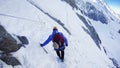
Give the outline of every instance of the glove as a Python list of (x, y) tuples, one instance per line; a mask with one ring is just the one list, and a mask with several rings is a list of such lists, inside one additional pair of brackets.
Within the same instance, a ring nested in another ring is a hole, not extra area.
[(68, 46), (68, 44), (65, 45)]
[(43, 47), (43, 44), (40, 44), (41, 47)]

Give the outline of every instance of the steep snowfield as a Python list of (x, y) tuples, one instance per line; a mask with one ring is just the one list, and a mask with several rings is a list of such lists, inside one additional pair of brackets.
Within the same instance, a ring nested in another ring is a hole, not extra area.
[[(120, 45), (119, 47), (120, 43), (119, 41), (120, 39), (120, 34), (118, 32), (120, 28), (120, 22), (119, 24), (120, 20), (116, 17), (118, 16), (114, 13), (113, 12), (105, 2), (104, 0), (99, 1), (101, 0), (94, 0), (93, 2), (89, 0), (85, 0), (87, 1), (83, 0), (82, 4), (80, 0), (76, 0), (78, 1), (78, 4), (82, 11), (83, 10), (89, 10), (84, 8), (86, 7), (83, 7), (83, 5), (86, 6), (85, 3), (90, 1), (93, 6), (93, 7), (92, 7), (91, 6), (91, 11), (92, 9), (94, 10), (93, 8), (94, 6), (98, 11), (102, 11), (104, 14), (107, 20), (108, 24), (102, 24), (101, 22), (92, 20), (88, 18), (96, 30), (102, 42), (102, 43), (101, 45), (106, 49), (107, 55), (110, 57), (108, 58), (113, 58), (117, 60), (118, 64), (120, 64), (120, 55), (118, 54), (120, 50)], [(95, 12), (95, 11), (92, 12), (96, 13)], [(99, 14), (98, 12), (97, 14)]]
[[(7, 31), (11, 34), (23, 35), (27, 37), (28, 38), (30, 43), (29, 44), (26, 48), (22, 48), (18, 51), (14, 53), (13, 52), (14, 56), (18, 58), (22, 65), (23, 66), (16, 66), (15, 68), (60, 68), (115, 68), (115, 67), (112, 62), (104, 52), (100, 51), (100, 50), (96, 45), (89, 35), (82, 29), (82, 27), (86, 27), (82, 22), (77, 16), (75, 12), (68, 4), (59, 0), (50, 0), (52, 1), (44, 0), (33, 0), (34, 3), (40, 7), (38, 8), (40, 8), (54, 17), (58, 19), (63, 22), (65, 27), (71, 32), (71, 35), (60, 25), (52, 19), (47, 15), (34, 6), (30, 3), (28, 2), (32, 0), (0, 0), (0, 24), (4, 26)], [(41, 43), (45, 41), (47, 39), (48, 35), (52, 33), (52, 30), (53, 26), (57, 26), (59, 30), (60, 31), (64, 33), (68, 39), (69, 43), (69, 45), (65, 50), (65, 62), (62, 63), (57, 61), (57, 56), (54, 50), (53, 51), (52, 43), (50, 43), (46, 46), (44, 47), (48, 52), (48, 54), (45, 53), (43, 49), (39, 46), (39, 43)], [(119, 49), (117, 45), (120, 43), (108, 43), (114, 41), (118, 41), (118, 39), (120, 39), (116, 34), (111, 36), (107, 38), (103, 35), (105, 34), (103, 30), (110, 30), (108, 29), (110, 28), (106, 29), (104, 26), (104, 24), (101, 24), (97, 22), (98, 23), (93, 24), (98, 32), (100, 36), (103, 43), (102, 45), (106, 44), (106, 48), (110, 48), (108, 50), (111, 50), (108, 52), (116, 52), (111, 54), (115, 54), (119, 61), (120, 60), (118, 54), (117, 56), (116, 51), (111, 51), (112, 49), (113, 48), (119, 51), (120, 47)], [(12, 68), (12, 67), (5, 64), (4, 62), (0, 61), (4, 68)], [(115, 39), (107, 41), (110, 37), (114, 37)], [(111, 28), (111, 32), (113, 30), (117, 27), (112, 26), (115, 28)], [(81, 15), (82, 15), (79, 11), (75, 11), (77, 12)], [(116, 48), (112, 46), (116, 44)], [(109, 25), (113, 25), (111, 24), (110, 24), (106, 27), (109, 27)], [(109, 32), (108, 35), (106, 36), (109, 36)], [(103, 29), (102, 27), (103, 25)]]

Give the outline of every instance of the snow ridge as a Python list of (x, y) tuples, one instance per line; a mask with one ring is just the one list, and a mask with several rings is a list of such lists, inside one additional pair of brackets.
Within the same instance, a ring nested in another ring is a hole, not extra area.
[(71, 35), (70, 31), (65, 27), (64, 23), (63, 23), (58, 19), (52, 16), (48, 13), (43, 10), (36, 4), (31, 0), (26, 0), (33, 5), (45, 14), (55, 21), (60, 25), (67, 31), (69, 35)]

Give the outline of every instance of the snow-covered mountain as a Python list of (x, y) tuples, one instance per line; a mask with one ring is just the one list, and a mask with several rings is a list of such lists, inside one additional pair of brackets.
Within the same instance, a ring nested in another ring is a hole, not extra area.
[[(112, 12), (107, 5), (104, 0), (0, 0), (0, 24), (11, 34), (22, 35), (27, 37), (29, 41), (29, 45), (26, 46), (26, 48), (22, 48), (16, 52), (12, 53), (21, 63), (22, 65), (16, 66), (13, 68), (66, 68), (120, 68), (120, 53), (119, 55), (120, 49), (120, 41), (119, 43), (120, 37), (120, 32), (119, 34), (120, 28), (120, 21)], [(69, 44), (67, 48), (66, 46), (65, 53), (65, 60), (63, 63), (57, 61), (57, 56), (52, 46), (52, 43), (50, 43), (44, 47), (48, 52), (48, 54), (46, 54), (39, 44), (40, 43), (44, 42), (51, 33), (54, 26), (57, 26), (60, 32), (61, 31), (67, 37)], [(12, 68), (12, 66), (7, 64), (0, 60), (0, 66), (3, 68)]]

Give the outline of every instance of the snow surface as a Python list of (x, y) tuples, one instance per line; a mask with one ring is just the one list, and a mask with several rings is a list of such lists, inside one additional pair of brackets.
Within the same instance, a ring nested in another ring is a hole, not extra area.
[[(102, 41), (102, 45), (108, 50), (108, 56), (102, 51), (99, 49), (91, 38), (82, 28), (82, 27), (86, 27), (78, 17), (77, 18), (76, 12), (82, 15), (79, 11), (76, 10), (76, 11), (72, 9), (72, 7), (68, 4), (67, 3), (60, 0), (50, 0), (52, 1), (46, 0), (34, 0), (32, 1), (42, 9), (47, 12), (51, 15), (58, 19), (62, 21), (69, 30), (71, 33), (71, 35), (70, 35), (56, 22), (49, 17), (34, 6), (28, 2), (32, 0), (0, 0), (0, 24), (4, 26), (7, 31), (11, 34), (23, 35), (27, 37), (28, 38), (30, 43), (25, 47), (27, 48), (22, 48), (18, 51), (12, 54), (18, 58), (22, 65), (23, 66), (17, 66), (14, 68), (115, 68), (115, 67), (110, 59), (109, 61), (109, 56), (114, 57), (118, 60), (119, 64), (120, 62), (120, 55), (118, 54), (120, 50), (120, 46), (118, 46), (120, 43), (118, 43), (120, 39), (120, 35), (116, 33), (117, 29), (120, 28), (116, 23), (113, 27), (114, 21), (112, 24), (108, 24), (107, 26), (98, 22), (96, 22), (90, 19), (88, 19), (94, 23), (93, 25), (96, 29)], [(48, 54), (45, 53), (43, 49), (38, 45), (43, 42), (44, 42), (52, 31), (53, 26), (57, 26), (59, 30), (59, 31), (63, 32), (68, 39), (69, 44), (67, 48), (66, 46), (65, 53), (65, 60), (62, 64), (62, 62), (58, 62), (58, 58), (54, 50), (53, 51), (52, 43), (50, 43), (44, 47), (48, 52)], [(3, 68), (12, 68), (12, 66), (8, 65), (7, 66), (4, 62), (0, 61), (1, 64), (3, 64)]]

